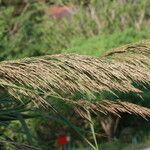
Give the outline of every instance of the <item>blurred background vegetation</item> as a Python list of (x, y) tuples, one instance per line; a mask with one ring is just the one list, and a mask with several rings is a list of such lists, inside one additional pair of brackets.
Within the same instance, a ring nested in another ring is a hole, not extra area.
[[(129, 43), (138, 41), (144, 39), (150, 39), (150, 0), (0, 0), (0, 61), (5, 60), (36, 56), (52, 54), (67, 53), (74, 53), (94, 56), (98, 57), (107, 50)], [(115, 143), (107, 144), (107, 139), (99, 122), (94, 124), (98, 140), (103, 142), (103, 149), (110, 149), (119, 150), (125, 147), (132, 146), (128, 144), (150, 144), (149, 139), (150, 141), (150, 123), (143, 120), (139, 121), (139, 118), (132, 116), (124, 115), (119, 124)], [(51, 147), (52, 149), (56, 148), (55, 138), (61, 133), (71, 136), (72, 141), (72, 145), (79, 147), (87, 145), (82, 140), (68, 125), (64, 124), (64, 120), (55, 121), (39, 119), (31, 120), (29, 119), (27, 122), (32, 133), (35, 145), (45, 150)], [(26, 143), (26, 137), (22, 133), (20, 125), (16, 120), (11, 123), (6, 123), (5, 127), (0, 128), (1, 132), (15, 140), (19, 140), (21, 142)], [(54, 6), (67, 6), (71, 12), (67, 17), (54, 18), (48, 9)], [(74, 114), (68, 114), (68, 107), (64, 113), (64, 114), (68, 120), (79, 127), (82, 125), (88, 130), (87, 122), (80, 118), (74, 117)], [(6, 130), (13, 127), (17, 128), (18, 131)], [(135, 143), (134, 139), (137, 134), (139, 138)], [(89, 138), (89, 133), (83, 133)], [(122, 138), (125, 134), (126, 139)], [(8, 147), (6, 148), (10, 149), (12, 148)]]

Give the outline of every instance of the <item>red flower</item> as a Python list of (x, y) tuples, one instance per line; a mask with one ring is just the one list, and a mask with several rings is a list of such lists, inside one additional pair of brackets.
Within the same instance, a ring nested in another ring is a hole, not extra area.
[(67, 144), (69, 140), (69, 137), (65, 135), (61, 135), (57, 137), (56, 141), (58, 146), (62, 146)]

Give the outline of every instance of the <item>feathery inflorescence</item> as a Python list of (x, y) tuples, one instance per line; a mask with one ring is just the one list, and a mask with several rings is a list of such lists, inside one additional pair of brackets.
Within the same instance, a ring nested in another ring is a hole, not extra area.
[(150, 40), (143, 40), (141, 41), (136, 43), (130, 44), (125, 45), (121, 47), (113, 49), (103, 54), (105, 55), (102, 55), (106, 58), (113, 59), (117, 61), (117, 60), (121, 62), (126, 62), (131, 64), (135, 64), (133, 65), (138, 66), (150, 68)]
[[(136, 87), (134, 87), (133, 82), (143, 85), (147, 84), (148, 86), (150, 83), (150, 46), (150, 41), (145, 42), (140, 42), (132, 45), (128, 45), (112, 51), (108, 53), (103, 57), (99, 58), (95, 58), (87, 56), (75, 55), (74, 54), (66, 55), (61, 54), (34, 58), (28, 58), (20, 60), (10, 61), (4, 61), (0, 63), (0, 86), (6, 90), (13, 96), (18, 99), (23, 100), (24, 98), (31, 99), (35, 105), (40, 106), (38, 105), (46, 106), (49, 104), (45, 99), (49, 96), (57, 96), (65, 100), (73, 96), (76, 92), (85, 93), (98, 93), (106, 91), (114, 94), (114, 91), (118, 91), (126, 93), (133, 92), (140, 94), (142, 91)], [(104, 108), (99, 111), (105, 112)], [(80, 99), (76, 101), (80, 103)], [(122, 109), (121, 105), (117, 105)], [(93, 105), (91, 102), (91, 109)], [(121, 103), (124, 105), (127, 103)], [(113, 106), (115, 104), (110, 104)]]
[(83, 100), (82, 100), (77, 103), (76, 104), (75, 110), (80, 116), (88, 119), (86, 110), (90, 110), (88, 111), (92, 112), (97, 115), (98, 113), (98, 112), (105, 115), (113, 114), (113, 115), (121, 117), (120, 114), (123, 113), (133, 114), (139, 116), (140, 116), (147, 120), (150, 116), (150, 109), (145, 107), (139, 106), (139, 105), (128, 102), (123, 101), (119, 100), (113, 101), (107, 100), (103, 100), (99, 102), (96, 102), (91, 104), (90, 102)]

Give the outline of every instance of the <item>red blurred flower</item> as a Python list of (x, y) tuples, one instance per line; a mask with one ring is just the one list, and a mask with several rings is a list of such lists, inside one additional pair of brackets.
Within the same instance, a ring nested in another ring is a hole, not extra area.
[(59, 135), (56, 140), (58, 146), (62, 146), (67, 144), (68, 143), (70, 138), (68, 136), (64, 135)]

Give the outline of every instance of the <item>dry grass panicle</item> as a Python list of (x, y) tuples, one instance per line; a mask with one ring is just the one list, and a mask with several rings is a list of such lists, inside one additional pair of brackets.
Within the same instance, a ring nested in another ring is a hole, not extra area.
[(94, 103), (92, 104), (87, 101), (83, 100), (81, 101), (79, 101), (76, 105), (75, 110), (80, 116), (88, 119), (87, 116), (86, 110), (88, 109), (91, 112), (97, 115), (100, 113), (106, 115), (113, 114), (113, 115), (121, 117), (121, 113), (125, 113), (132, 114), (143, 117), (143, 118), (147, 120), (150, 116), (150, 109), (148, 108), (143, 107), (129, 102), (127, 102), (120, 100), (113, 101), (107, 100), (103, 100), (99, 102)]
[(20, 60), (12, 61), (4, 61), (0, 63), (0, 85), (10, 93), (10, 94), (18, 99), (27, 98), (32, 100), (36, 106), (42, 105), (45, 106), (49, 103), (45, 100), (49, 96), (56, 96), (63, 99), (67, 99), (76, 92), (86, 93), (90, 93), (107, 91), (113, 93), (114, 90), (127, 93), (132, 92), (141, 93), (140, 89), (134, 87), (132, 83), (135, 82), (139, 84), (150, 84), (150, 73), (149, 69), (150, 63), (150, 40), (145, 42), (141, 42), (131, 45), (126, 46), (108, 53), (104, 57), (100, 58), (96, 58), (71, 54), (69, 55), (62, 55), (64, 54), (56, 55), (46, 56), (34, 58), (28, 58)]

